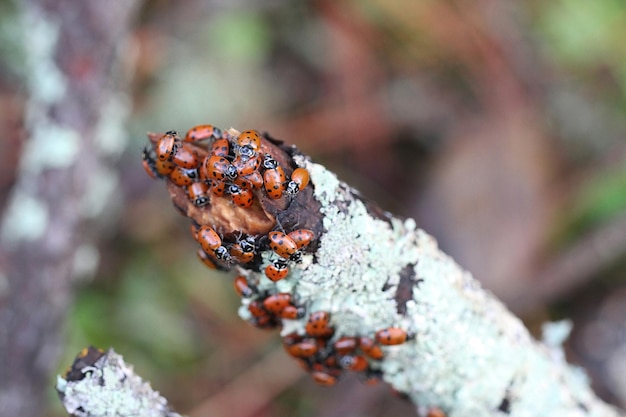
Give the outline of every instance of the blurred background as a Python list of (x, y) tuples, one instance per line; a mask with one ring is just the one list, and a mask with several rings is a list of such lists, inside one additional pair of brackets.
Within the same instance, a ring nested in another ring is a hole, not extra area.
[[(392, 213), (415, 218), (420, 226), (437, 238), (441, 246), (523, 319), (537, 337), (542, 322), (570, 318), (575, 326), (566, 347), (569, 360), (586, 368), (597, 393), (607, 401), (626, 407), (626, 3), (621, 0), (557, 0), (549, 2), (362, 0), (262, 1), (138, 0), (78, 3), (65, 0), (0, 1), (0, 126), (3, 136), (0, 155), (0, 210), (2, 246), (0, 253), (0, 356), (38, 368), (34, 373), (5, 364), (5, 377), (40, 381), (41, 389), (32, 393), (40, 412), (22, 415), (64, 416), (52, 388), (55, 378), (85, 345), (113, 347), (181, 411), (192, 416), (373, 416), (416, 415), (412, 405), (393, 395), (387, 386), (365, 387), (355, 378), (347, 378), (331, 389), (318, 387), (283, 353), (277, 333), (255, 329), (237, 318), (238, 299), (225, 275), (210, 271), (197, 261), (187, 222), (173, 210), (163, 183), (151, 180), (142, 169), (140, 157), (146, 131), (186, 130), (197, 124), (264, 130), (295, 145)], [(34, 196), (50, 204), (46, 221), (32, 214)], [(63, 151), (70, 130), (77, 153)]]

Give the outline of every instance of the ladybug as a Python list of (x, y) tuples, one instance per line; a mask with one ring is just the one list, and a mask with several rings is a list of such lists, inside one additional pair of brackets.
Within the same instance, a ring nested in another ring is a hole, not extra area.
[(235, 278), (234, 282), (234, 286), (235, 290), (239, 296), (247, 298), (253, 295), (255, 291), (248, 283), (245, 277), (240, 275)]
[(257, 131), (253, 130), (246, 130), (241, 133), (237, 139), (237, 143), (240, 148), (247, 147), (251, 149), (256, 153), (261, 147), (261, 138)]
[(382, 373), (379, 371), (375, 371), (370, 369), (365, 372), (365, 373), (359, 375), (362, 375), (360, 379), (363, 384), (366, 385), (370, 386), (375, 385), (379, 383), (382, 377)]
[(287, 347), (287, 351), (291, 356), (299, 358), (307, 358), (311, 357), (317, 353), (318, 349), (316, 344), (314, 340), (308, 339), (304, 340)]
[(263, 176), (257, 171), (253, 171), (252, 173), (245, 176), (238, 176), (233, 182), (238, 185), (242, 188), (249, 189), (260, 189), (263, 185)]
[(158, 173), (155, 164), (155, 157), (153, 154), (152, 148), (149, 146), (145, 146), (142, 151), (142, 165), (144, 169), (149, 176), (154, 179), (158, 179)]
[(230, 248), (230, 255), (234, 257), (238, 262), (243, 263), (247, 263), (253, 260), (255, 253), (254, 238), (251, 236), (249, 236), (244, 239), (241, 239), (235, 244)]
[(199, 228), (196, 234), (196, 239), (200, 244), (202, 248), (205, 252), (210, 253), (216, 250), (222, 245), (222, 241), (220, 236), (215, 230), (210, 227), (205, 225)]
[(265, 274), (271, 281), (276, 282), (283, 279), (287, 276), (289, 271), (288, 269), (286, 260), (282, 259), (276, 260), (265, 268)]
[(348, 354), (353, 352), (357, 348), (358, 344), (358, 340), (354, 337), (343, 337), (334, 342), (333, 347), (336, 352), (342, 355)]
[(182, 144), (182, 146), (179, 146), (173, 154), (172, 158), (172, 162), (176, 165), (183, 168), (190, 169), (196, 168), (199, 164), (199, 160), (197, 151), (193, 149), (190, 145), (186, 144)]
[(253, 195), (252, 191), (248, 189), (244, 189), (235, 184), (231, 184), (228, 189), (229, 194), (232, 196), (232, 200), (234, 204), (240, 207), (247, 208), (251, 206), (253, 201)]
[(437, 407), (430, 407), (427, 412), (426, 417), (445, 417), (447, 416), (445, 412), (441, 409)]
[(211, 182), (211, 184), (210, 188), (212, 193), (219, 197), (220, 197), (224, 196), (226, 189), (226, 185), (223, 181), (219, 181), (215, 180)]
[(279, 231), (271, 231), (268, 236), (270, 241), (269, 246), (277, 255), (283, 258), (290, 258), (296, 254), (298, 249), (297, 245), (292, 238)]
[(261, 164), (261, 158), (255, 155), (246, 159), (239, 157), (235, 158), (233, 164), (237, 170), (238, 176), (246, 176), (258, 170)]
[(257, 153), (251, 146), (247, 145), (245, 146), (237, 146), (236, 149), (237, 156), (243, 160), (246, 160), (250, 158), (256, 157)]
[(330, 318), (330, 313), (322, 311), (318, 311), (311, 314), (306, 325), (305, 330), (308, 335), (313, 337), (326, 339), (331, 337), (334, 332), (333, 328), (329, 326)]
[(303, 308), (297, 307), (292, 305), (288, 305), (280, 312), (279, 316), (284, 319), (289, 319), (293, 320), (298, 319), (303, 317), (305, 312)]
[(277, 293), (268, 297), (263, 301), (263, 305), (266, 310), (274, 314), (278, 314), (286, 307), (291, 304), (291, 295), (288, 293)]
[(265, 190), (269, 197), (273, 199), (277, 199), (281, 197), (285, 187), (284, 183), (286, 179), (284, 171), (279, 165), (277, 161), (272, 158), (269, 154), (266, 154), (263, 165), (266, 170), (263, 177), (264, 178)]
[(163, 177), (168, 177), (173, 171), (176, 167), (174, 163), (168, 160), (164, 161), (157, 159), (154, 163), (155, 168), (158, 174)]
[(327, 372), (321, 371), (315, 371), (311, 373), (313, 380), (320, 385), (325, 386), (330, 386), (334, 385), (337, 381), (337, 378)]
[(179, 139), (176, 131), (167, 131), (158, 141), (156, 147), (156, 154), (159, 160), (164, 161), (171, 161), (173, 156), (176, 152), (180, 144), (180, 140)]
[(179, 186), (187, 186), (191, 185), (194, 181), (198, 180), (198, 173), (196, 169), (187, 169), (175, 166), (169, 175), (169, 179), (175, 184)]
[(303, 336), (300, 335), (294, 332), (286, 335), (282, 337), (282, 341), (283, 345), (287, 346), (292, 345), (299, 342), (303, 340)]
[(376, 343), (373, 339), (366, 337), (359, 337), (359, 344), (361, 351), (369, 357), (376, 360), (381, 360), (384, 355), (382, 349)]
[(203, 140), (212, 139), (218, 139), (222, 137), (222, 133), (220, 129), (211, 125), (198, 125), (189, 130), (186, 134), (185, 138), (185, 142), (198, 142)]
[(347, 355), (340, 358), (339, 361), (340, 366), (345, 369), (357, 372), (361, 372), (366, 370), (369, 365), (367, 361), (363, 356), (355, 355)]
[(230, 151), (229, 147), (230, 147), (229, 141), (226, 139), (217, 139), (211, 144), (210, 151), (210, 155), (215, 156), (228, 157)]
[(294, 197), (297, 193), (308, 185), (310, 179), (309, 174), (307, 170), (303, 168), (296, 168), (291, 175), (291, 179), (288, 183), (285, 190), (289, 196)]
[(147, 174), (153, 179), (157, 179), (158, 177), (156, 171), (156, 167), (148, 161), (144, 159), (142, 162), (142, 165)]
[(200, 227), (195, 221), (192, 221), (191, 225), (190, 223), (190, 228), (191, 234), (194, 239), (197, 239), (197, 233)]
[(256, 318), (262, 317), (264, 316), (268, 316), (268, 312), (264, 309), (262, 302), (257, 300), (254, 300), (248, 305), (248, 309), (252, 316)]
[(205, 178), (208, 178), (223, 181), (227, 179), (234, 180), (237, 176), (237, 170), (226, 158), (214, 155), (206, 158), (203, 162), (201, 169)]
[(208, 267), (211, 269), (217, 269), (217, 265), (216, 264), (210, 257), (210, 256), (201, 249), (198, 249), (197, 254), (198, 258)]
[(230, 262), (231, 260), (232, 259), (228, 250), (225, 246), (220, 246), (214, 250), (214, 255), (215, 255), (217, 259), (227, 262)]
[(200, 207), (204, 206), (209, 203), (208, 193), (209, 187), (206, 183), (202, 182), (195, 182), (190, 184), (187, 189), (189, 197), (192, 201), (195, 206)]
[(306, 229), (299, 229), (289, 233), (287, 236), (293, 240), (296, 245), (297, 249), (301, 248), (308, 245), (315, 236), (313, 231)]
[(375, 335), (375, 338), (377, 342), (383, 345), (396, 345), (404, 343), (407, 340), (408, 336), (407, 332), (405, 330), (398, 328), (392, 327), (377, 331)]

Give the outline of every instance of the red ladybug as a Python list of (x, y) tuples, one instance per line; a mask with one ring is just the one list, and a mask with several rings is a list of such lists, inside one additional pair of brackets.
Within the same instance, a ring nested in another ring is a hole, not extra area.
[(199, 125), (194, 127), (187, 132), (184, 140), (187, 142), (198, 142), (203, 140), (212, 139), (219, 139), (222, 137), (222, 133), (220, 129), (211, 125)]
[(238, 176), (233, 182), (242, 188), (249, 189), (260, 189), (263, 185), (263, 176), (257, 171), (252, 172), (252, 173), (245, 176)]
[(253, 194), (251, 190), (247, 189), (243, 189), (237, 185), (231, 184), (228, 188), (228, 193), (232, 196), (232, 200), (234, 204), (240, 207), (247, 208), (251, 206), (253, 202)]
[(224, 196), (224, 195), (226, 191), (226, 183), (222, 181), (214, 180), (211, 183), (210, 189), (213, 194), (220, 197)]
[(375, 371), (370, 369), (363, 373), (360, 379), (363, 384), (366, 385), (370, 386), (374, 385), (379, 384), (382, 377), (382, 375), (380, 371)]
[(157, 141), (156, 148), (156, 154), (159, 160), (164, 161), (171, 161), (173, 156), (176, 152), (180, 144), (180, 139), (179, 139), (176, 131), (168, 131)]
[(299, 358), (307, 358), (311, 357), (317, 353), (318, 349), (316, 344), (314, 340), (310, 339), (306, 339), (302, 341), (294, 344), (290, 346), (288, 346), (287, 351), (290, 355)]
[(294, 332), (286, 335), (282, 337), (282, 342), (285, 347), (292, 345), (299, 342), (303, 340), (303, 336), (300, 335)]
[(234, 286), (235, 290), (240, 297), (248, 297), (252, 296), (255, 292), (252, 288), (248, 283), (246, 278), (241, 275), (235, 278), (234, 282)]
[(258, 170), (261, 164), (261, 158), (255, 155), (246, 159), (239, 157), (235, 158), (233, 162), (239, 176), (245, 176), (249, 175)]
[(155, 156), (153, 151), (150, 146), (145, 146), (142, 151), (142, 164), (144, 169), (149, 176), (154, 179), (157, 179), (159, 175), (156, 168), (155, 163), (156, 156)]
[(281, 197), (285, 187), (285, 182), (286, 178), (283, 169), (279, 165), (277, 161), (272, 158), (269, 154), (266, 153), (263, 165), (266, 170), (263, 177), (264, 178), (265, 190), (268, 196), (273, 199), (277, 199)]
[(357, 348), (358, 344), (358, 340), (354, 337), (343, 337), (334, 342), (333, 347), (336, 352), (342, 355), (348, 354), (353, 352)]
[(308, 185), (310, 179), (309, 174), (307, 170), (303, 168), (296, 168), (291, 175), (291, 179), (287, 185), (285, 191), (290, 196), (294, 198), (297, 193)]
[(252, 316), (256, 318), (262, 317), (268, 315), (268, 313), (264, 308), (262, 302), (257, 300), (253, 300), (248, 306), (248, 309)]
[(334, 332), (333, 328), (329, 326), (330, 318), (330, 313), (322, 311), (318, 311), (311, 314), (305, 327), (306, 333), (313, 337), (326, 339), (331, 337)]
[(384, 354), (381, 348), (376, 343), (373, 339), (366, 337), (359, 337), (359, 344), (361, 351), (369, 357), (376, 360), (380, 360), (383, 358)]
[(353, 371), (357, 372), (361, 372), (366, 370), (369, 365), (367, 361), (363, 356), (355, 355), (347, 355), (340, 358), (339, 363), (342, 368)]
[(276, 260), (265, 268), (265, 274), (271, 281), (275, 282), (284, 279), (288, 275), (289, 271), (286, 261), (281, 259)]
[(229, 155), (230, 147), (229, 141), (226, 139), (217, 139), (211, 144), (210, 151), (210, 155), (215, 156), (227, 157)]
[(213, 253), (217, 259), (227, 262), (231, 262), (232, 259), (228, 250), (225, 246), (219, 246), (219, 247), (215, 249)]
[(206, 183), (202, 182), (195, 182), (190, 184), (187, 189), (190, 200), (191, 199), (195, 206), (201, 207), (209, 203), (208, 192), (210, 187)]
[(289, 258), (295, 254), (296, 254), (298, 249), (297, 245), (292, 238), (279, 231), (274, 231), (269, 233), (269, 247), (279, 256), (283, 258)]
[(212, 253), (222, 245), (222, 240), (218, 233), (213, 229), (209, 226), (206, 225), (199, 228), (196, 234), (196, 239), (200, 244), (204, 251), (208, 253)]
[(304, 229), (299, 229), (289, 233), (287, 236), (293, 240), (296, 245), (298, 249), (308, 245), (315, 236), (312, 230)]
[(334, 385), (337, 381), (337, 378), (327, 372), (321, 371), (315, 371), (311, 373), (313, 380), (320, 385), (325, 386), (330, 386)]
[(210, 257), (210, 256), (201, 249), (198, 249), (197, 254), (198, 258), (208, 267), (211, 269), (217, 269), (217, 265), (216, 264)]
[(146, 160), (142, 160), (142, 165), (147, 174), (153, 179), (157, 179), (158, 177), (156, 172), (156, 168), (152, 165)]
[(247, 130), (242, 132), (239, 136), (237, 140), (237, 144), (238, 144), (240, 148), (247, 147), (251, 148), (254, 152), (258, 152), (261, 146), (261, 138), (257, 131), (253, 130)]
[(277, 293), (268, 297), (263, 301), (263, 305), (266, 310), (270, 312), (275, 314), (279, 314), (286, 306), (290, 305), (291, 301), (291, 295), (288, 293)]
[(176, 167), (173, 162), (169, 161), (170, 160), (163, 161), (159, 159), (157, 159), (154, 163), (155, 168), (158, 174), (163, 177), (168, 177), (173, 171)]
[(179, 186), (188, 186), (199, 179), (197, 170), (193, 169), (186, 169), (181, 167), (175, 166), (169, 175), (169, 179), (175, 184)]
[(188, 169), (192, 169), (198, 167), (199, 163), (198, 152), (190, 145), (186, 144), (182, 144), (182, 146), (177, 147), (176, 151), (173, 154), (172, 158), (172, 162), (176, 165), (180, 167)]
[(437, 407), (432, 407), (428, 409), (426, 416), (429, 417), (447, 417), (446, 413), (441, 409)]
[(284, 319), (289, 319), (293, 320), (298, 319), (303, 317), (305, 312), (303, 308), (297, 307), (292, 305), (288, 305), (280, 312), (279, 316)]
[(376, 341), (383, 345), (396, 345), (404, 343), (407, 340), (408, 336), (407, 332), (403, 329), (390, 327), (376, 332), (375, 337)]
[(231, 256), (235, 258), (238, 262), (243, 263), (247, 263), (253, 260), (255, 253), (254, 238), (250, 236), (240, 240), (230, 248), (230, 252)]
[(223, 181), (228, 179), (232, 180), (237, 177), (237, 170), (226, 158), (214, 155), (206, 158), (203, 162), (201, 169), (205, 178)]

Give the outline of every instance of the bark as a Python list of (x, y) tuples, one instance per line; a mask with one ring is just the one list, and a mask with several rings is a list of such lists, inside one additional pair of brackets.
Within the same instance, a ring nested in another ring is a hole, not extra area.
[(17, 178), (0, 222), (0, 265), (0, 416), (41, 416), (47, 388), (59, 354), (63, 319), (71, 298), (71, 282), (77, 272), (86, 272), (97, 264), (98, 252), (85, 236), (85, 221), (101, 215), (109, 202), (118, 180), (110, 165), (124, 148), (125, 140), (121, 127), (127, 112), (126, 96), (118, 91), (123, 78), (117, 61), (138, 1), (113, 1), (27, 0), (20, 3), (18, 18), (24, 31), (21, 35), (22, 50), (25, 59), (24, 82), (27, 93), (25, 128), (27, 135), (18, 166)]

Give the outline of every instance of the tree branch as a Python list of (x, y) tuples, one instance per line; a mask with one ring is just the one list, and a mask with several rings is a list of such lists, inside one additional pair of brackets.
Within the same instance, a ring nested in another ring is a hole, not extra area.
[(125, 363), (122, 357), (110, 349), (106, 352), (93, 348), (86, 348), (77, 357), (72, 366), (63, 377), (58, 376), (56, 388), (67, 412), (76, 417), (127, 417), (131, 416), (154, 417), (182, 417), (168, 407), (167, 400), (154, 391), (147, 382), (135, 374), (133, 368)]
[[(330, 340), (315, 336), (318, 348), (315, 354), (303, 356), (301, 362), (306, 369), (331, 373), (335, 376), (348, 369), (334, 344), (341, 337), (374, 337), (378, 331), (392, 327), (402, 329), (415, 337), (395, 346), (383, 346), (384, 360), (369, 359), (364, 376), (379, 374), (398, 391), (405, 394), (422, 410), (437, 406), (451, 416), (495, 416), (507, 414), (513, 416), (616, 416), (624, 414), (595, 397), (583, 371), (567, 364), (560, 344), (564, 336), (554, 338), (555, 331), (547, 332), (555, 340), (546, 345), (533, 340), (521, 322), (490, 294), (482, 289), (477, 281), (440, 250), (434, 238), (418, 228), (414, 220), (397, 218), (381, 210), (322, 166), (312, 162), (292, 147), (265, 135), (259, 154), (268, 154), (280, 162), (288, 177), (296, 167), (304, 167), (310, 175), (311, 184), (294, 197), (269, 198), (263, 189), (255, 191), (253, 205), (247, 209), (234, 205), (228, 196), (210, 195), (208, 205), (195, 206), (183, 188), (166, 179), (175, 207), (198, 226), (209, 226), (218, 232), (224, 245), (231, 249), (241, 234), (255, 236), (255, 261), (236, 265), (252, 291), (244, 296), (239, 316), (262, 327), (278, 326), (288, 349), (291, 339), (313, 337), (307, 325), (315, 312), (328, 312), (334, 333)], [(288, 231), (307, 227), (315, 232), (315, 240), (302, 250), (302, 263), (289, 262), (289, 275), (274, 283), (263, 272), (278, 256), (269, 246), (267, 234), (272, 229)], [(288, 294), (303, 318), (284, 319), (267, 309), (270, 320), (261, 321), (250, 307), (277, 293)], [(233, 149), (237, 149), (237, 131), (231, 130), (228, 137)], [(212, 259), (221, 268), (230, 267), (234, 261), (226, 262)], [(328, 361), (334, 358), (343, 364), (340, 371)], [(154, 145), (162, 135), (149, 135)], [(237, 157), (231, 148), (231, 160)]]
[(126, 145), (121, 126), (127, 113), (126, 96), (118, 90), (119, 85), (111, 81), (118, 73), (118, 56), (138, 2), (134, 0), (97, 1), (45, 0), (26, 0), (20, 3), (17, 18), (23, 31), (19, 38), (25, 61), (23, 73), (25, 89), (28, 95), (24, 128), (27, 132), (14, 184), (0, 223), (0, 416), (32, 417), (42, 415), (45, 403), (42, 399), (58, 357), (63, 319), (71, 298), (71, 286), (74, 276), (91, 272), (98, 263), (98, 251), (86, 237), (83, 227), (87, 220), (101, 216), (117, 186), (118, 178), (111, 165)]

